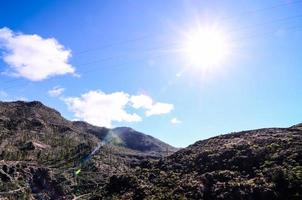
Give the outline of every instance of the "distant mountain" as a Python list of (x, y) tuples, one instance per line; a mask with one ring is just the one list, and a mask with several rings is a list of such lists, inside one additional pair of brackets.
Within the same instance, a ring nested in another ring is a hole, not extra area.
[(148, 153), (154, 155), (167, 155), (176, 151), (178, 149), (174, 147), (161, 141), (151, 136), (137, 131), (131, 128), (127, 127), (120, 127), (112, 129), (101, 127), (94, 126), (82, 121), (76, 121), (72, 123), (78, 128), (84, 131), (94, 135), (103, 141), (109, 134), (113, 134), (121, 140), (116, 145), (124, 147), (133, 150), (143, 153)]
[(175, 152), (177, 149), (149, 135), (146, 135), (131, 128), (125, 127), (117, 127), (119, 128), (114, 128), (112, 131), (118, 135), (122, 140), (125, 147), (139, 151), (146, 152), (166, 152), (168, 156), (171, 152)]

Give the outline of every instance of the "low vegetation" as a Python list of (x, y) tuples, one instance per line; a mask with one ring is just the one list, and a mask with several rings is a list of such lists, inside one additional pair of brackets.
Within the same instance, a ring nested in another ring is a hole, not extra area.
[[(112, 143), (108, 142), (90, 160), (83, 162), (100, 141), (104, 141), (108, 133), (109, 129), (92, 126), (84, 122), (71, 122), (62, 118), (58, 112), (45, 106), (38, 102), (20, 102), (0, 103), (0, 199), (127, 199), (273, 199), (302, 199), (302, 134), (301, 125), (288, 128), (277, 128), (263, 129), (227, 134), (197, 142), (189, 147), (178, 150), (156, 139), (128, 128), (120, 128), (116, 130), (121, 142)], [(138, 143), (133, 142), (137, 139)]]

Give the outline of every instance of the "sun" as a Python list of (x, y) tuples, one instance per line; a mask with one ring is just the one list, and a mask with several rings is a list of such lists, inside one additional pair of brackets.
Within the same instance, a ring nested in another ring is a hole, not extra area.
[(222, 64), (228, 56), (230, 52), (230, 46), (225, 33), (222, 31), (214, 27), (199, 27), (198, 29), (190, 31), (185, 34), (185, 38), (182, 49), (185, 55), (187, 61), (191, 66), (199, 68), (206, 69)]

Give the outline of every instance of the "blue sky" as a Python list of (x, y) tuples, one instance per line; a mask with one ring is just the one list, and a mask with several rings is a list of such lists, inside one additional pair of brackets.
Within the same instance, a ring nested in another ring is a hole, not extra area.
[[(1, 51), (0, 72), (0, 99), (5, 100), (38, 100), (60, 111), (65, 118), (86, 120), (98, 125), (129, 126), (158, 138), (174, 146), (183, 147), (193, 143), (198, 140), (229, 132), (266, 127), (286, 127), (302, 122), (302, 88), (302, 1), (274, 0), (260, 1), (226, 1), (222, 0), (212, 1), (183, 0), (159, 1), (137, 1), (131, 0), (119, 1), (115, 0), (103, 1), (92, 0), (88, 1), (23, 1), (3, 0), (0, 7), (0, 45)], [(191, 30), (197, 29), (200, 25), (205, 26), (216, 26), (228, 38), (229, 54), (224, 61), (211, 68), (205, 70), (191, 66), (187, 61), (181, 46), (186, 34)]]

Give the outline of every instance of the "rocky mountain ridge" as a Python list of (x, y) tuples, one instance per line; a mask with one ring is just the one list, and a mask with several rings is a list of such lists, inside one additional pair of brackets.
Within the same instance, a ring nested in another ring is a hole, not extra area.
[[(239, 199), (270, 199), (274, 200), (289, 199), (302, 199), (302, 133), (301, 124), (286, 128), (269, 128), (245, 131), (227, 134), (199, 141), (187, 147), (174, 152), (176, 149), (152, 137), (126, 127), (111, 129), (93, 126), (85, 122), (72, 122), (65, 119), (56, 111), (38, 102), (19, 102), (0, 102), (0, 199), (119, 199)], [(87, 157), (101, 141), (107, 140), (109, 136), (115, 138), (101, 147), (93, 157)]]
[[(171, 155), (158, 161), (142, 163), (140, 168), (129, 174), (111, 178), (110, 188), (117, 188), (109, 193), (112, 197), (120, 199), (125, 199), (129, 196), (133, 199), (138, 196), (143, 199), (232, 199), (295, 199), (297, 200), (302, 198), (302, 131), (299, 126), (295, 126), (288, 128), (269, 128), (238, 132), (219, 136), (197, 142), (186, 148), (182, 149)], [(127, 180), (130, 186), (125, 187), (124, 181)]]
[(83, 135), (91, 136), (91, 139), (97, 142), (104, 139), (108, 134), (114, 134), (121, 138), (119, 146), (120, 146), (144, 153), (150, 153), (157, 154), (160, 156), (167, 151), (173, 152), (177, 149), (157, 139), (127, 127), (121, 127), (113, 129), (109, 129), (104, 127), (99, 127), (91, 125), (85, 122), (78, 121), (72, 122), (63, 118), (59, 112), (42, 104), (43, 103), (37, 101), (29, 102), (18, 101), (8, 103), (0, 102), (0, 124), (5, 128), (16, 131), (17, 130), (23, 131), (27, 130), (32, 131), (39, 129), (41, 135), (41, 130), (53, 132), (57, 131), (60, 133), (71, 131)]
[[(98, 180), (99, 184), (105, 183), (112, 174), (125, 172), (130, 166), (134, 166), (142, 160), (145, 159), (153, 160), (174, 152), (176, 148), (142, 133), (129, 129), (130, 132), (114, 133), (117, 131), (105, 128), (93, 126), (85, 122), (74, 122), (64, 119), (59, 112), (36, 101), (30, 102), (16, 101), (18, 102), (0, 102), (0, 195), (0, 199), (3, 197), (20, 199), (24, 198), (41, 199), (62, 199), (69, 198), (66, 192), (68, 191), (81, 190), (85, 188), (89, 180), (92, 172), (99, 174), (94, 178), (94, 182)], [(118, 138), (118, 143), (108, 140), (104, 146), (84, 165), (83, 162), (87, 157), (100, 143), (105, 141), (108, 136)], [(74, 171), (82, 169), (81, 177), (84, 181), (74, 186), (75, 182)], [(133, 139), (132, 134), (139, 138), (139, 145), (134, 145), (127, 140), (131, 139), (135, 143)], [(62, 182), (66, 182), (66, 185), (57, 185)]]

